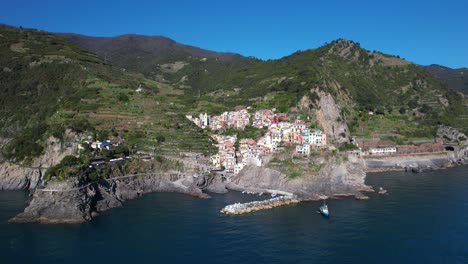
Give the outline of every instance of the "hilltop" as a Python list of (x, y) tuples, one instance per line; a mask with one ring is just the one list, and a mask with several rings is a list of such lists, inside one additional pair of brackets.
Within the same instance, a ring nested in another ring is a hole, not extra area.
[(222, 62), (227, 62), (241, 58), (241, 55), (233, 53), (211, 51), (188, 45), (181, 44), (171, 39), (161, 36), (148, 36), (133, 34), (126, 34), (114, 37), (93, 37), (70, 33), (57, 33), (60, 35), (95, 53), (105, 60), (131, 71), (142, 73), (149, 78), (163, 80), (164, 73), (171, 72), (175, 72), (185, 65), (179, 62), (189, 60), (209, 59), (218, 60)]
[(422, 67), (444, 83), (449, 87), (453, 89), (462, 91), (464, 94), (468, 94), (468, 77), (465, 76), (468, 74), (468, 68), (453, 69), (448, 67), (443, 66), (434, 64), (427, 66), (422, 66)]

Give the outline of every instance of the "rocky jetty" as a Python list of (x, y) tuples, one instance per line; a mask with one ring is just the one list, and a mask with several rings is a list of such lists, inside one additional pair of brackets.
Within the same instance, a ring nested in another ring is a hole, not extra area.
[(209, 197), (198, 188), (192, 178), (188, 177), (180, 177), (176, 175), (167, 173), (154, 173), (145, 175), (131, 176), (126, 176), (114, 179), (104, 179), (97, 182), (87, 183), (81, 183), (74, 181), (48, 183), (45, 188), (39, 188), (35, 190), (30, 201), (24, 212), (11, 219), (10, 222), (29, 222), (52, 223), (81, 223), (90, 220), (98, 215), (98, 213), (112, 208), (122, 206), (125, 201), (131, 199), (138, 197), (146, 193), (155, 192), (177, 192), (204, 198)]
[(261, 210), (270, 209), (277, 207), (286, 205), (299, 203), (301, 201), (295, 196), (280, 196), (267, 200), (250, 202), (241, 204), (241, 203), (232, 204), (225, 207), (220, 210), (221, 213), (228, 214), (244, 214), (253, 212)]

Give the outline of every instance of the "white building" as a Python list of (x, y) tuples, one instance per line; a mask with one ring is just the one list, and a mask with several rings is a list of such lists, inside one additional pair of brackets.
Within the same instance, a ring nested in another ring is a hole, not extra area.
[(321, 131), (320, 129), (317, 129), (310, 132), (308, 143), (309, 143), (313, 145), (317, 145), (319, 146), (326, 145), (327, 143), (326, 134)]
[(397, 150), (395, 146), (388, 146), (384, 147), (370, 147), (369, 149), (369, 153), (372, 154), (380, 155), (393, 154), (397, 152)]
[(244, 165), (243, 163), (239, 163), (235, 165), (234, 168), (234, 174), (236, 175), (243, 169)]
[(282, 134), (280, 130), (276, 129), (272, 129), (270, 135), (271, 133), (272, 141), (272, 142), (278, 144), (282, 142)]
[(296, 151), (298, 154), (307, 155), (307, 156), (310, 155), (310, 145), (308, 144), (298, 144), (300, 145), (296, 145)]
[(208, 126), (210, 122), (210, 116), (206, 113), (202, 114), (200, 114), (199, 117), (200, 127), (204, 128), (208, 127)]
[(251, 164), (255, 165), (259, 167), (261, 167), (263, 163), (262, 159), (260, 155), (255, 153), (249, 153), (248, 157), (248, 161), (247, 164)]
[(112, 150), (113, 146), (110, 140), (107, 140), (103, 141), (96, 141), (92, 143), (91, 144), (91, 148), (96, 149), (101, 149), (99, 150), (105, 149)]

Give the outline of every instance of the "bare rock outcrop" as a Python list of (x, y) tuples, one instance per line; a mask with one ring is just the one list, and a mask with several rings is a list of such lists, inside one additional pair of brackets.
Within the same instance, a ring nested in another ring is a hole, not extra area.
[(318, 108), (316, 112), (317, 120), (331, 141), (340, 144), (345, 143), (349, 143), (350, 134), (349, 129), (345, 120), (342, 114), (339, 106), (336, 102), (332, 95), (327, 93), (322, 92), (318, 92), (319, 99), (318, 102)]
[(468, 137), (457, 129), (451, 127), (445, 126), (440, 126), (437, 131), (437, 137), (441, 138), (441, 139), (450, 141), (451, 142), (458, 142), (462, 145), (468, 145)]
[(78, 149), (78, 145), (81, 139), (77, 134), (69, 130), (66, 130), (63, 141), (53, 137), (49, 137), (46, 143), (46, 147), (42, 155), (33, 160), (32, 165), (26, 165), (16, 164), (8, 162), (4, 162), (0, 164), (0, 190), (34, 189), (37, 185), (41, 177), (48, 168), (57, 164), (67, 155), (75, 155)]
[(323, 195), (329, 196), (340, 195), (358, 195), (359, 191), (370, 191), (370, 187), (364, 184), (365, 177), (364, 164), (360, 159), (351, 159), (348, 161), (339, 163), (335, 162), (328, 163), (321, 170), (319, 174), (309, 174), (294, 178), (291, 178), (278, 171), (269, 168), (252, 166), (243, 169), (240, 174), (232, 178), (231, 182), (226, 183), (227, 188), (238, 190), (248, 190), (256, 192), (261, 192), (270, 190), (274, 190), (292, 193), (302, 199), (316, 199)]
[(144, 176), (139, 176), (115, 179), (104, 179), (97, 182), (88, 183), (75, 180), (57, 183), (59, 182), (48, 183), (46, 187), (36, 189), (24, 212), (11, 219), (10, 222), (71, 223), (81, 223), (90, 220), (98, 215), (98, 213), (113, 208), (121, 206), (127, 200), (136, 198), (146, 193), (161, 191), (162, 192), (176, 192), (204, 198), (208, 198), (197, 186), (195, 181), (190, 177), (180, 177), (167, 173), (155, 173)]
[(41, 171), (39, 168), (25, 167), (10, 163), (6, 162), (0, 165), (0, 190), (7, 190), (30, 189), (34, 189), (36, 186), (41, 176)]

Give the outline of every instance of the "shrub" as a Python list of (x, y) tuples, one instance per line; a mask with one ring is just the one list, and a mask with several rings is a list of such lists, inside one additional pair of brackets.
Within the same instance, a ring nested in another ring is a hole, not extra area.
[(302, 176), (302, 173), (298, 171), (293, 171), (291, 172), (289, 177), (292, 178), (296, 178)]
[(127, 102), (129, 101), (129, 97), (125, 94), (123, 93), (119, 93), (117, 97), (118, 100), (122, 102)]

